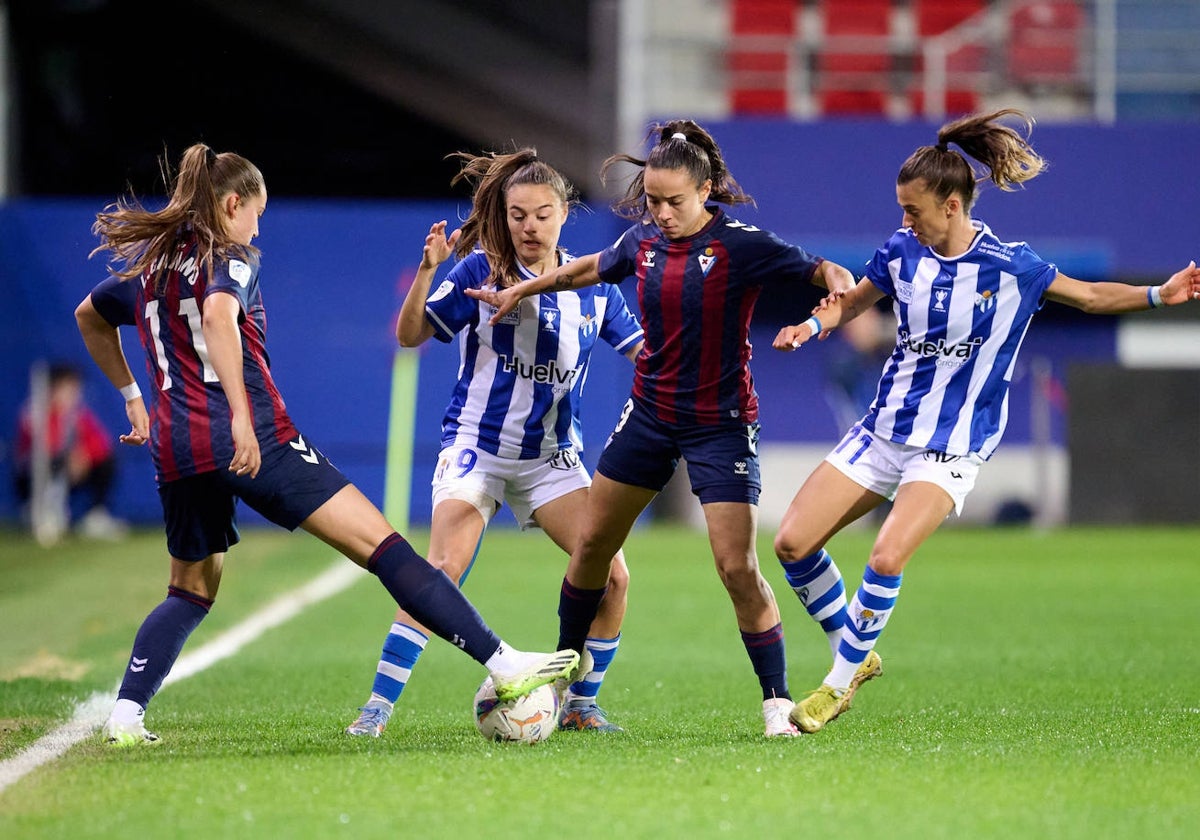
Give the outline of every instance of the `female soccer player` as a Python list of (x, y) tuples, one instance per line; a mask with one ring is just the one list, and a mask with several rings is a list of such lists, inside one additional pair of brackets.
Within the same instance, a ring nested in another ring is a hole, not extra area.
[[(577, 653), (527, 654), (503, 644), (448, 577), (421, 558), (376, 509), (292, 423), (270, 373), (265, 345), (265, 317), (259, 280), (259, 251), (252, 244), (268, 199), (261, 172), (246, 158), (196, 144), (185, 150), (165, 208), (146, 211), (136, 199), (121, 199), (98, 214), (92, 230), (102, 242), (92, 253), (110, 251), (113, 275), (98, 285), (76, 308), (76, 319), (92, 358), (124, 397), (131, 430), (119, 439), (130, 446), (150, 443), (164, 513), (171, 564), (167, 597), (141, 624), (114, 708), (103, 731), (109, 744), (126, 746), (158, 740), (144, 725), (144, 713), (187, 639), (215, 602), (227, 548), (239, 541), (234, 505), (239, 498), (272, 522), (289, 529), (303, 528), (376, 575), (403, 609), (488, 668), (502, 693), (512, 698), (563, 676), (577, 666)], [(122, 349), (119, 325), (136, 325), (153, 387), (149, 416)]]
[[(432, 225), (418, 271), (401, 309), (396, 331), (401, 346), (417, 347), (432, 337), (447, 343), (459, 335), (460, 373), (443, 420), (442, 447), (434, 474), (429, 560), (461, 585), (473, 564), (487, 524), (506, 500), (522, 529), (536, 524), (568, 554), (578, 540), (590, 479), (578, 456), (582, 446), (579, 405), (592, 351), (601, 340), (633, 360), (642, 347), (642, 331), (616, 285), (545, 294), (496, 326), (486, 323), (491, 310), (463, 292), (491, 282), (504, 288), (568, 262), (573, 258), (557, 245), (576, 195), (573, 186), (530, 147), (505, 154), (456, 155), (464, 164), (452, 183), (467, 181), (474, 185), (472, 210), (461, 229), (447, 237), (445, 220)], [(618, 647), (628, 585), (628, 570), (619, 551), (614, 558), (608, 591), (586, 641), (593, 667), (565, 693), (560, 728), (619, 732), (596, 703), (599, 689)], [(380, 736), (429, 636), (415, 617), (400, 609), (385, 640), (369, 700), (346, 732), (351, 735)], [(437, 269), (454, 252), (461, 259), (431, 295), (430, 288)]]
[(644, 161), (624, 154), (608, 158), (603, 171), (622, 161), (641, 168), (614, 209), (635, 222), (608, 250), (579, 258), (536, 279), (502, 290), (467, 291), (497, 307), (492, 323), (501, 323), (525, 296), (636, 277), (646, 346), (636, 360), (633, 392), (598, 463), (582, 537), (571, 557), (560, 597), (560, 643), (580, 652), (603, 595), (611, 561), (642, 511), (664, 487), (682, 458), (686, 460), (691, 487), (702, 504), (717, 571), (731, 598), (739, 631), (761, 687), (766, 736), (797, 735), (787, 716), (793, 704), (788, 691), (783, 631), (774, 594), (759, 570), (755, 547), (757, 507), (761, 487), (758, 457), (758, 399), (749, 369), (749, 325), (759, 293), (796, 294), (800, 283), (812, 282), (833, 291), (847, 291), (855, 281), (848, 271), (760, 229), (737, 221), (718, 206), (751, 203), (726, 167), (721, 151), (708, 132), (690, 119), (653, 127), (654, 144)]
[[(1006, 425), (1008, 386), (1018, 350), (1031, 320), (1047, 298), (1093, 314), (1114, 314), (1178, 304), (1200, 296), (1200, 272), (1193, 262), (1162, 285), (1148, 288), (1112, 282), (1084, 282), (1064, 275), (1023, 242), (1004, 242), (970, 213), (982, 176), (1006, 191), (1038, 175), (1046, 164), (1027, 142), (1032, 121), (1020, 111), (1009, 109), (969, 116), (941, 127), (936, 144), (918, 148), (900, 168), (896, 190), (904, 225), (876, 252), (863, 281), (843, 296), (829, 295), (806, 322), (781, 329), (772, 346), (790, 352), (817, 334), (844, 324), (886, 296), (891, 297), (898, 324), (896, 346), (885, 366), (871, 407), (803, 484), (788, 507), (774, 544), (787, 578), (810, 610), (823, 609), (824, 625), (835, 648), (834, 664), (820, 687), (795, 706), (790, 719), (804, 732), (815, 732), (848, 708), (856, 688), (855, 677), (893, 613), (905, 566), (917, 549), (952, 512), (959, 513), (982, 465), (995, 451)], [(895, 500), (878, 533), (859, 588), (847, 611), (841, 574), (823, 547), (835, 533), (887, 500)], [(1000, 121), (1011, 116), (1024, 122), (1024, 135)], [(985, 165), (987, 174), (979, 177), (967, 157)]]

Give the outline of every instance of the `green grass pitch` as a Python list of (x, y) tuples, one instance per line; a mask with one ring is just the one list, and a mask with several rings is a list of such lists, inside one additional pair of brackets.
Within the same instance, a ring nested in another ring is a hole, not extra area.
[[(352, 740), (341, 732), (365, 698), (394, 605), (369, 575), (208, 669), (163, 689), (147, 718), (163, 741), (147, 748), (117, 752), (89, 739), (0, 791), (0, 838), (537, 838), (879, 837), (896, 838), (1191, 838), (1200, 822), (1200, 669), (1194, 658), (1200, 585), (1200, 528), (1023, 530), (949, 528), (934, 536), (909, 566), (896, 612), (880, 644), (885, 676), (862, 689), (851, 711), (816, 735), (770, 742), (762, 738), (758, 690), (702, 533), (644, 526), (627, 542), (632, 594), (622, 644), (600, 698), (625, 735), (558, 734), (536, 747), (488, 744), (473, 730), (469, 706), (484, 669), (441, 641), (431, 643), (383, 739)], [(142, 531), (121, 544), (71, 543), (46, 551), (11, 531), (0, 535), (0, 762), (11, 759), (68, 718), (75, 703), (95, 691), (113, 691), (138, 623), (166, 591), (163, 537)], [(564, 560), (544, 537), (497, 528), (489, 535), (466, 590), (495, 628), (518, 647), (549, 648), (556, 638), (555, 606)], [(336, 561), (330, 550), (304, 534), (251, 530), (229, 556), (220, 598), (184, 653), (218, 636), (275, 596), (309, 581)], [(793, 695), (814, 687), (828, 668), (828, 646), (784, 583), (764, 532), (759, 557), (783, 609)], [(852, 588), (861, 576), (871, 532), (853, 530), (829, 546)]]

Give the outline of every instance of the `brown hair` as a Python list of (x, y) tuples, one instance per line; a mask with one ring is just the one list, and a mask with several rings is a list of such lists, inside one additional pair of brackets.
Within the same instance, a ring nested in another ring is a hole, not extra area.
[(644, 190), (645, 168), (672, 170), (685, 169), (698, 187), (710, 178), (712, 182), (710, 199), (727, 205), (754, 204), (753, 198), (745, 193), (727, 169), (719, 147), (713, 137), (693, 120), (675, 120), (652, 126), (647, 135), (648, 142), (657, 135), (657, 141), (644, 160), (625, 154), (612, 155), (604, 163), (601, 170), (601, 179), (606, 178), (609, 169), (617, 163), (628, 163), (641, 168), (629, 185), (624, 196), (613, 204), (613, 209), (619, 217), (636, 220), (649, 217)]
[[(1017, 109), (1004, 109), (987, 114), (970, 115), (944, 125), (939, 131), (937, 144), (918, 148), (903, 164), (897, 178), (897, 185), (903, 185), (919, 179), (924, 180), (929, 190), (942, 202), (957, 192), (963, 199), (965, 212), (969, 212), (977, 196), (977, 184), (988, 179), (1002, 190), (1012, 191), (1020, 184), (1035, 177), (1047, 168), (1048, 164), (1027, 142), (1035, 120)], [(981, 174), (976, 172), (964, 154), (948, 148), (949, 143), (955, 143), (969, 156), (987, 167), (987, 171)], [(1024, 135), (998, 121), (1011, 115), (1024, 124)]]
[(170, 197), (165, 207), (156, 211), (147, 210), (134, 195), (120, 198), (97, 215), (91, 231), (102, 240), (89, 257), (106, 250), (112, 253), (108, 268), (116, 276), (126, 281), (153, 271), (157, 287), (163, 266), (181, 236), (189, 229), (198, 239), (201, 246), (200, 266), (210, 269), (214, 254), (223, 255), (236, 249), (258, 255), (258, 248), (234, 242), (226, 232), (220, 205), (222, 197), (232, 193), (245, 197), (257, 196), (266, 192), (263, 176), (256, 166), (240, 155), (229, 152), (217, 154), (205, 144), (194, 144), (183, 153), (178, 172), (172, 173), (164, 155), (160, 159), (160, 172)]
[(492, 271), (489, 280), (501, 287), (511, 286), (521, 280), (516, 251), (507, 223), (507, 191), (516, 185), (543, 185), (549, 187), (568, 210), (578, 203), (577, 191), (571, 183), (553, 167), (538, 159), (536, 148), (525, 147), (506, 154), (493, 152), (477, 155), (465, 152), (456, 152), (447, 157), (462, 160), (462, 169), (452, 180), (452, 186), (465, 181), (472, 185), (472, 210), (461, 226), (462, 231), (455, 250), (460, 259), (477, 247), (486, 255)]

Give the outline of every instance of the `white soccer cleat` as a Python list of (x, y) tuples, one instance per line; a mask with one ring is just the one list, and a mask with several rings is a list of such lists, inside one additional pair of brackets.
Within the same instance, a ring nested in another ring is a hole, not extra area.
[(789, 715), (794, 707), (794, 701), (784, 698), (770, 698), (763, 701), (764, 737), (794, 737), (801, 733), (789, 719)]

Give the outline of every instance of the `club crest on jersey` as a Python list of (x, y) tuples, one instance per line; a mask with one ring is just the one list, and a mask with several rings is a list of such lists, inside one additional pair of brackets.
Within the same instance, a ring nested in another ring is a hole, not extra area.
[(976, 295), (974, 305), (981, 313), (985, 313), (995, 307), (995, 296), (991, 290), (986, 290)]
[(655, 251), (651, 249), (647, 249), (644, 253), (643, 258), (642, 267), (650, 268), (654, 268)]
[(707, 275), (715, 262), (716, 258), (711, 248), (706, 248), (704, 253), (698, 257), (699, 264), (703, 277)]
[(557, 330), (555, 323), (559, 315), (559, 311), (554, 309), (546, 309), (544, 308), (540, 310), (541, 330), (545, 332), (554, 332)]
[(579, 331), (581, 336), (589, 338), (595, 334), (596, 330), (596, 320), (594, 316), (590, 314), (582, 315)]
[(933, 308), (935, 311), (942, 312), (946, 312), (945, 302), (949, 296), (949, 291), (944, 289), (938, 289), (934, 291), (935, 304)]

